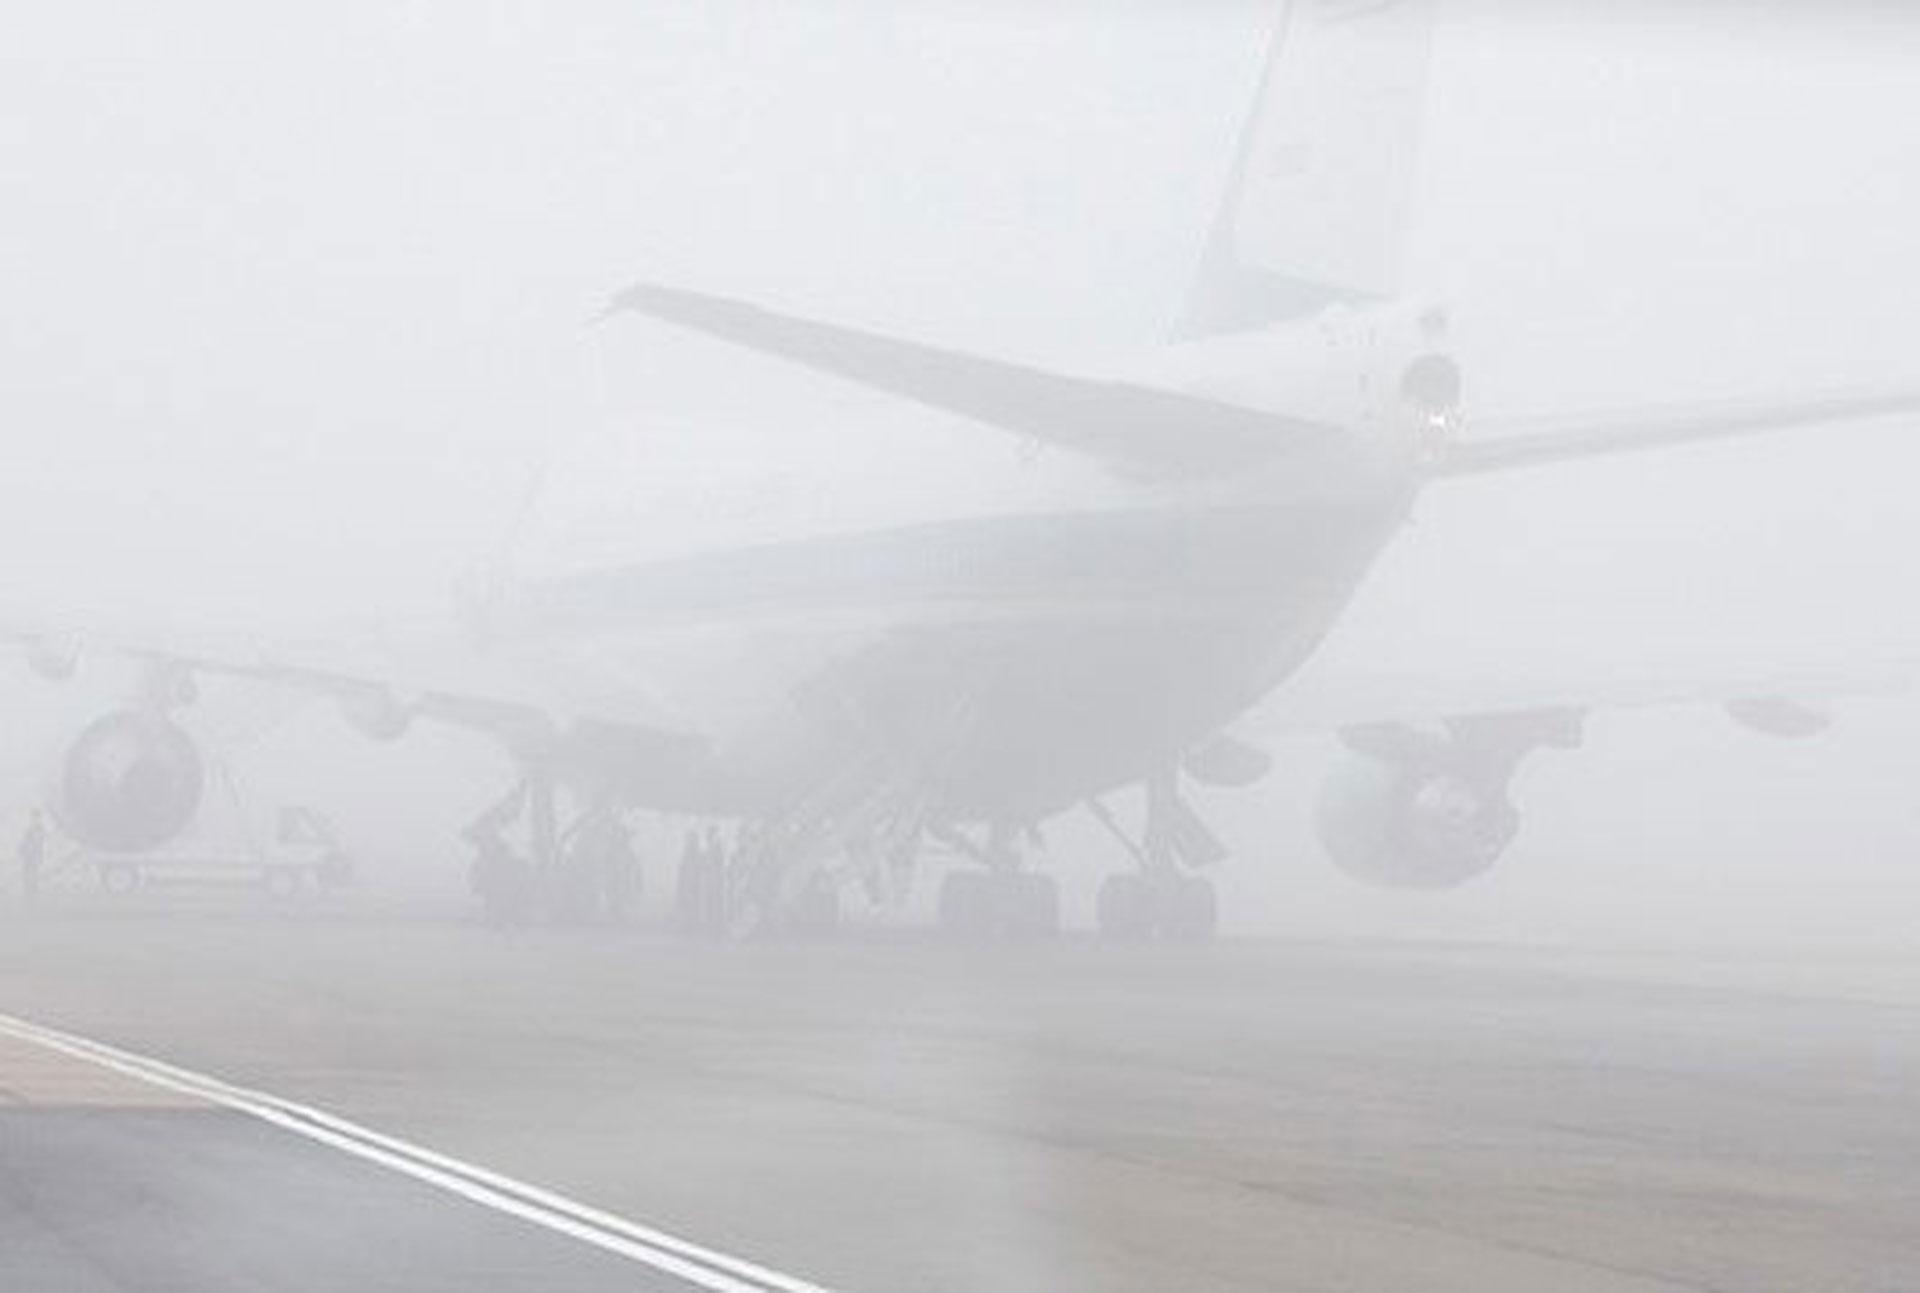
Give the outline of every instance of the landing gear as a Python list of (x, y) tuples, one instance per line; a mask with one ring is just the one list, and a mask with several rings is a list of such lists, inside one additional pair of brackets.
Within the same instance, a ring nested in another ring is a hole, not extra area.
[(958, 937), (984, 939), (992, 928), (992, 876), (982, 872), (965, 870), (951, 872), (944, 876), (941, 883), (938, 906), (941, 928)]
[(939, 902), (940, 923), (946, 932), (969, 941), (1042, 941), (1056, 936), (1061, 925), (1058, 885), (1052, 876), (1031, 872), (1004, 872), (960, 870), (948, 873), (942, 880)]
[(1161, 935), (1171, 941), (1199, 944), (1212, 941), (1218, 930), (1218, 906), (1216, 890), (1211, 880), (1201, 876), (1186, 875), (1178, 878), (1178, 883), (1173, 889), (1159, 893), (1158, 929)]
[(1057, 936), (1060, 926), (1060, 905), (1058, 885), (1052, 876), (1031, 872), (1022, 872), (1003, 878), (1001, 916), (1006, 936), (1018, 940), (1047, 940)]
[(1059, 886), (1052, 876), (1026, 869), (1011, 831), (1003, 825), (992, 830), (984, 847), (974, 846), (956, 832), (949, 839), (986, 866), (984, 870), (964, 869), (949, 872), (942, 880), (939, 902), (940, 924), (949, 934), (971, 941), (1043, 941), (1057, 936), (1060, 926)]
[(1218, 904), (1213, 884), (1193, 869), (1215, 863), (1226, 855), (1225, 848), (1179, 795), (1176, 775), (1169, 773), (1146, 783), (1146, 824), (1143, 841), (1136, 844), (1101, 801), (1091, 799), (1087, 805), (1095, 817), (1119, 841), (1137, 865), (1136, 870), (1110, 876), (1100, 888), (1095, 922), (1102, 936), (1116, 942), (1142, 942), (1157, 938), (1166, 942), (1196, 944), (1212, 941), (1218, 930)]
[(676, 922), (684, 932), (716, 937), (725, 930), (727, 921), (728, 868), (726, 854), (716, 834), (709, 832), (689, 833), (677, 872), (675, 894)]
[(513, 852), (497, 837), (479, 839), (475, 858), (470, 871), (470, 885), (480, 902), (485, 923), (495, 928), (514, 928), (530, 923), (534, 911), (532, 873), (526, 860)]
[(789, 931), (802, 937), (817, 938), (831, 937), (838, 931), (841, 922), (840, 887), (833, 877), (822, 872), (814, 872), (789, 904), (785, 925)]
[(1212, 883), (1204, 877), (1173, 871), (1155, 872), (1129, 872), (1109, 876), (1100, 889), (1097, 908), (1097, 926), (1102, 936), (1115, 942), (1142, 942), (1157, 938), (1170, 942), (1198, 944), (1212, 940), (1217, 931), (1217, 897)]

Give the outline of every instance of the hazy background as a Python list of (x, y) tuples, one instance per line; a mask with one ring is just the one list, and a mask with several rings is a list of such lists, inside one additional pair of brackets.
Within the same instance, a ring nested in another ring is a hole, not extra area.
[[(167, 7), (78, 3), (25, 11), (0, 59), (0, 409), (11, 457), (0, 481), (1, 602), (32, 620), (101, 607), (135, 619), (281, 626), (441, 601), (460, 573), (497, 553), (545, 466), (615, 449), (660, 488), (746, 462), (791, 492), (858, 476), (862, 439), (898, 432), (952, 450), (917, 414), (642, 325), (584, 326), (607, 291), (640, 276), (763, 297), (830, 316), (1035, 359), (1147, 348), (1165, 334), (1209, 220), (1262, 54), (1272, 4), (758, 3), (409, 4), (276, 8), (190, 1)], [(1454, 307), (1475, 410), (1484, 417), (1914, 381), (1920, 20), (1897, 4), (1511, 5), (1445, 4), (1413, 276)], [(1328, 673), (1406, 669), (1476, 681), (1505, 671), (1699, 676), (1772, 658), (1834, 665), (1920, 652), (1913, 570), (1914, 427), (1849, 429), (1447, 486), (1432, 495), (1319, 663)], [(1359, 890), (1327, 871), (1304, 823), (1331, 742), (1289, 739), (1272, 783), (1208, 807), (1242, 853), (1223, 883), (1233, 928), (1702, 943), (1902, 945), (1920, 918), (1911, 700), (1846, 701), (1837, 734), (1804, 747), (1760, 741), (1707, 709), (1603, 715), (1584, 752), (1543, 758), (1520, 785), (1530, 826), (1501, 871), (1464, 894), (1412, 899)], [(449, 738), (376, 751), (305, 719), (260, 753), (260, 778), (349, 808), (353, 830), (392, 873), (448, 875), (444, 827), (505, 775), (488, 753)], [(25, 801), (48, 733), (93, 703), (90, 692), (53, 693), (21, 674), (11, 763)], [(1098, 857), (1095, 837), (1068, 829), (1062, 851)], [(988, 431), (975, 453), (1016, 452)]]

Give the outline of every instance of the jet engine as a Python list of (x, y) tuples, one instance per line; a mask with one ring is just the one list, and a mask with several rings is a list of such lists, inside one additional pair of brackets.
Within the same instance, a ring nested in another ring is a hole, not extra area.
[(1488, 784), (1456, 771), (1388, 762), (1364, 755), (1350, 755), (1329, 775), (1316, 806), (1315, 823), (1320, 840), (1335, 864), (1351, 877), (1382, 887), (1409, 889), (1447, 889), (1462, 886), (1491, 868), (1512, 841), (1520, 821), (1503, 784)]
[(1509, 796), (1513, 777), (1524, 757), (1540, 748), (1571, 748), (1580, 742), (1582, 715), (1565, 710), (1459, 717), (1432, 731), (1401, 724), (1382, 724), (1348, 730), (1342, 735), (1348, 750), (1323, 786), (1314, 820), (1323, 845), (1338, 868), (1360, 880), (1384, 887), (1437, 890), (1460, 887), (1487, 871), (1502, 856), (1518, 832), (1521, 819)]
[(158, 711), (132, 708), (112, 712), (88, 724), (71, 743), (57, 773), (52, 805), (63, 829), (80, 843), (94, 849), (119, 852), (147, 851), (166, 843), (186, 829), (198, 811), (206, 783), (205, 765), (199, 747), (182, 728)]

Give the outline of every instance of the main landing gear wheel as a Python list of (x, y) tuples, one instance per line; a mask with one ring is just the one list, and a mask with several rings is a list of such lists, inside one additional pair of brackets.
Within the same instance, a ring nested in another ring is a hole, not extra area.
[(1182, 873), (1153, 874), (1129, 872), (1108, 877), (1098, 895), (1097, 924), (1102, 936), (1117, 942), (1141, 942), (1157, 937), (1169, 942), (1202, 943), (1212, 940), (1217, 930), (1218, 918), (1217, 898), (1212, 883), (1203, 877)]
[(826, 938), (837, 932), (841, 922), (840, 892), (838, 886), (830, 876), (817, 873), (809, 877), (805, 885), (793, 899), (788, 915), (788, 927), (794, 933), (803, 937)]
[(1002, 927), (1009, 938), (1025, 941), (1039, 941), (1054, 938), (1060, 929), (1060, 902), (1057, 882), (1051, 876), (1032, 872), (1024, 872), (1002, 877)]
[(1210, 942), (1217, 933), (1218, 913), (1216, 890), (1211, 882), (1201, 876), (1180, 876), (1175, 883), (1161, 892), (1160, 933), (1168, 941), (1193, 944)]
[(480, 902), (485, 923), (494, 928), (518, 928), (532, 923), (534, 903), (534, 878), (530, 867), (524, 860), (503, 847), (484, 847), (470, 869), (469, 882)]
[(1155, 917), (1152, 892), (1144, 875), (1128, 872), (1109, 876), (1102, 884), (1097, 897), (1096, 922), (1102, 936), (1115, 942), (1139, 942), (1148, 940), (1153, 932)]
[(940, 923), (947, 932), (970, 941), (985, 941), (998, 938), (1014, 941), (1040, 941), (1057, 935), (1060, 923), (1059, 886), (1051, 876), (1033, 872), (994, 872), (959, 870), (948, 873), (942, 880), (939, 902)]
[(939, 917), (941, 926), (949, 933), (968, 939), (985, 939), (991, 931), (991, 875), (975, 871), (954, 871), (942, 878), (939, 897)]
[(725, 929), (727, 897), (727, 871), (724, 857), (718, 854), (696, 853), (682, 858), (679, 866), (675, 895), (676, 913), (679, 925), (688, 932), (710, 935), (720, 934)]

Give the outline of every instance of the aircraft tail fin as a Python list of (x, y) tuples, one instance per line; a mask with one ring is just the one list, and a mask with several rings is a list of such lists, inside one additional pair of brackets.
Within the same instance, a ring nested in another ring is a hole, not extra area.
[(1178, 331), (1182, 340), (1243, 330), (1318, 311), (1337, 301), (1376, 299), (1399, 291), (1403, 239), (1415, 193), (1431, 52), (1435, 0), (1287, 0), (1281, 11), (1261, 85), (1246, 123), (1229, 181)]

